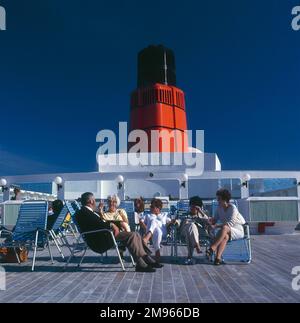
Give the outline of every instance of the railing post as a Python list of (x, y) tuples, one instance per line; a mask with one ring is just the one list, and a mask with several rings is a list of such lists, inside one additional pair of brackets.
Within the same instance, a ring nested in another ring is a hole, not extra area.
[(243, 185), (242, 181), (241, 180), (241, 198), (244, 199), (249, 197), (249, 183), (248, 181), (246, 185)]
[(179, 199), (187, 199), (189, 198), (188, 189), (188, 181), (184, 182), (179, 181)]
[(3, 202), (11, 200), (10, 199), (10, 189), (9, 184), (6, 188), (5, 186), (5, 189), (3, 193)]
[(57, 192), (57, 198), (60, 200), (64, 201), (65, 197), (65, 188), (64, 183), (59, 186), (61, 187), (58, 187)]
[[(298, 222), (299, 222), (297, 226), (296, 225), (295, 230), (300, 231), (300, 202), (298, 199)], [(297, 178), (297, 196), (299, 200), (300, 198), (300, 178)]]
[(123, 185), (118, 185), (118, 189), (117, 194), (121, 201), (124, 200), (125, 200), (125, 183), (125, 182), (121, 184)]

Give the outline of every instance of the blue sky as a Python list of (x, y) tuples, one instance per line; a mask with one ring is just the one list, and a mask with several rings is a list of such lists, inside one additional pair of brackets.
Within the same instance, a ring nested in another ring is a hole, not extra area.
[(91, 171), (96, 170), (97, 132), (102, 129), (117, 129), (119, 121), (126, 121), (129, 117), (129, 96), (136, 86), (136, 61), (138, 51), (150, 44), (163, 44), (175, 51), (176, 57), (178, 86), (185, 91), (189, 129), (205, 129), (205, 151), (218, 153), (223, 169), (241, 169), (300, 170), (299, 130), (300, 110), (300, 33), (291, 29), (291, 9), (300, 4), (300, 0), (246, 0), (184, 1), (90, 0), (86, 1), (32, 0), (22, 1), (0, 0), (7, 12), (7, 31), (0, 33), (0, 104), (1, 110), (0, 171), (2, 175), (27, 173)]

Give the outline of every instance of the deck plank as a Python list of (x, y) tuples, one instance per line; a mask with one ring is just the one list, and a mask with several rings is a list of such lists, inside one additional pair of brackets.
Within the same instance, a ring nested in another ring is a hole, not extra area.
[[(300, 266), (300, 257), (299, 250), (300, 234), (271, 236), (265, 235), (252, 237), (253, 261), (250, 265), (242, 264), (232, 264), (216, 267), (206, 261), (204, 255), (196, 256), (197, 263), (192, 266), (182, 265), (186, 254), (186, 247), (180, 246), (178, 250), (179, 258), (170, 258), (170, 247), (164, 246), (162, 252), (162, 260), (164, 267), (151, 274), (141, 273), (135, 273), (134, 269), (127, 258), (126, 272), (122, 272), (115, 251), (110, 251), (108, 258), (104, 257), (103, 261), (93, 253), (89, 251), (81, 268), (77, 269), (76, 260), (64, 271), (64, 263), (54, 249), (55, 264), (51, 264), (47, 251), (39, 252), (35, 272), (31, 272), (31, 261), (24, 264), (2, 264), (6, 271), (7, 291), (0, 291), (0, 303), (7, 303), (57, 302), (66, 303), (72, 302), (119, 303), (181, 303), (248, 302), (300, 303), (300, 292), (293, 291), (291, 284), (293, 277), (291, 273), (293, 266)], [(66, 248), (65, 253), (69, 255)]]

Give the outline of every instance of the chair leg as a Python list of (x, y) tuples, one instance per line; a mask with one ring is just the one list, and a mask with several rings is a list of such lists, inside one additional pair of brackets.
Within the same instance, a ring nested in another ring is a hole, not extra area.
[[(72, 234), (73, 234), (74, 238), (77, 239), (75, 231), (73, 227), (72, 228), (72, 223), (70, 223), (69, 226), (70, 229)], [(77, 229), (75, 226), (76, 230), (77, 230)]]
[(72, 248), (74, 249), (71, 249), (71, 253), (64, 267), (66, 270), (66, 268), (69, 264), (71, 260), (74, 256), (77, 244)]
[(32, 271), (34, 271), (35, 263), (37, 249), (37, 245), (38, 241), (39, 231), (36, 231), (36, 235), (35, 239), (34, 250), (33, 258), (32, 267)]
[(130, 256), (133, 267), (137, 266), (136, 265), (136, 264), (131, 254)]
[(86, 253), (87, 249), (87, 246), (84, 251), (80, 261), (78, 265), (78, 267), (80, 267), (82, 263)]
[(124, 264), (119, 251), (117, 243), (114, 236), (112, 232), (111, 231), (111, 235), (115, 246), (115, 250), (116, 249), (119, 260), (120, 263), (123, 271), (125, 271), (125, 269)]
[(71, 253), (71, 246), (66, 236), (63, 237), (64, 244), (69, 250)]
[(13, 249), (17, 260), (19, 265), (20, 263), (21, 265), (21, 262), (18, 254), (15, 247)]
[(50, 234), (53, 240), (55, 245), (56, 245), (56, 247), (58, 250), (63, 260), (65, 258), (62, 251), (57, 242), (57, 241), (56, 237), (57, 238), (54, 232), (52, 231), (50, 231)]
[(49, 237), (47, 235), (47, 245), (50, 257), (52, 264), (54, 263), (53, 258), (53, 257), (50, 245)]

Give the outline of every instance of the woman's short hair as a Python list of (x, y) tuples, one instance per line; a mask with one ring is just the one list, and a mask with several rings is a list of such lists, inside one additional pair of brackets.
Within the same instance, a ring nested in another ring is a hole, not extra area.
[(119, 197), (115, 194), (111, 195), (110, 194), (107, 198), (108, 201), (114, 201), (112, 200), (116, 201), (117, 207), (119, 207), (121, 202)]
[(216, 192), (216, 196), (219, 197), (220, 197), (220, 199), (228, 203), (230, 202), (231, 198), (231, 192), (230, 194), (229, 190), (225, 189), (220, 189)]
[(138, 198), (137, 197), (134, 201), (135, 211), (139, 213), (144, 212), (145, 208), (145, 206), (144, 201), (142, 197)]
[(155, 198), (151, 200), (151, 207), (155, 207), (160, 209), (161, 210), (163, 206), (163, 204), (161, 200), (156, 198)]
[(190, 198), (189, 203), (190, 206), (199, 206), (201, 208), (203, 207), (203, 203), (202, 199), (198, 196), (194, 196)]

